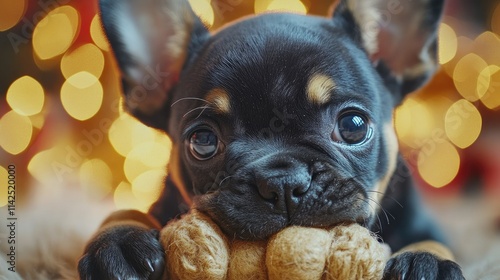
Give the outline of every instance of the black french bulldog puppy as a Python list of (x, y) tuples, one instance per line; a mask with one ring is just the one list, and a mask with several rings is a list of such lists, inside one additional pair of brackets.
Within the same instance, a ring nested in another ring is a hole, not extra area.
[(340, 0), (331, 18), (286, 14), (265, 14), (240, 21), (210, 34), (185, 0), (100, 0), (104, 28), (120, 68), (126, 109), (139, 120), (168, 134), (174, 143), (163, 193), (147, 214), (131, 211), (120, 211), (112, 215), (89, 243), (79, 264), (81, 279), (158, 279), (164, 270), (164, 254), (158, 239), (158, 229), (181, 214), (190, 205), (206, 213), (230, 236), (251, 240), (264, 239), (290, 225), (325, 227), (348, 221), (359, 223), (378, 233), (396, 254), (387, 264), (384, 279), (463, 279), (461, 270), (445, 246), (441, 234), (422, 208), (408, 171), (398, 152), (398, 144), (392, 122), (392, 112), (407, 94), (423, 86), (437, 68), (437, 31), (443, 8), (443, 0)]

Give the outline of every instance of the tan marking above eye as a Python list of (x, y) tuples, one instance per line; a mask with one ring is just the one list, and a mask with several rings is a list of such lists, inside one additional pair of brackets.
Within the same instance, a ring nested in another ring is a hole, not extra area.
[(214, 108), (218, 113), (225, 114), (230, 114), (231, 109), (229, 95), (224, 89), (220, 88), (215, 88), (211, 90), (210, 90), (208, 94), (206, 96), (206, 100), (212, 108)]
[(329, 77), (325, 75), (321, 74), (314, 74), (310, 79), (306, 90), (307, 98), (312, 104), (319, 105), (323, 105), (330, 101), (333, 89), (336, 87), (336, 83)]

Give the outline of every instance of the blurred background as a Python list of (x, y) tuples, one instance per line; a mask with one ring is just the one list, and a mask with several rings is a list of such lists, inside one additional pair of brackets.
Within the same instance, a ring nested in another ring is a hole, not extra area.
[[(80, 189), (91, 201), (110, 203), (117, 208), (134, 208), (145, 211), (158, 195), (166, 172), (165, 166), (169, 159), (170, 145), (168, 137), (141, 124), (123, 112), (116, 65), (101, 29), (96, 0), (0, 0), (0, 207), (7, 208), (7, 166), (14, 163), (17, 173), (17, 205), (21, 208), (29, 205), (31, 193), (52, 192), (60, 188)], [(408, 98), (395, 114), (395, 123), (403, 154), (409, 163), (420, 188), (432, 210), (437, 213), (462, 261), (470, 263), (487, 256), (498, 242), (500, 222), (500, 0), (448, 0), (444, 22), (440, 25), (439, 73), (425, 88)], [(212, 29), (243, 16), (276, 10), (284, 10), (325, 16), (334, 0), (190, 0), (192, 7)]]

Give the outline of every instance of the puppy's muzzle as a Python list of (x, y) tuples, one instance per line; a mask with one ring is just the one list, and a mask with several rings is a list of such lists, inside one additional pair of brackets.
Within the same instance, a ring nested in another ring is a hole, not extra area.
[(266, 201), (273, 204), (275, 212), (287, 213), (290, 218), (301, 203), (303, 197), (311, 187), (311, 176), (308, 165), (288, 155), (277, 155), (269, 158), (264, 162), (262, 167), (256, 170), (255, 179), (256, 186), (261, 197)]

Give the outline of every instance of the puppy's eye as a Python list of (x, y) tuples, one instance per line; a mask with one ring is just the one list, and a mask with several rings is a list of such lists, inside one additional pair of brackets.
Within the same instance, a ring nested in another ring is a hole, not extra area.
[(350, 111), (340, 115), (338, 119), (337, 125), (335, 130), (332, 136), (334, 140), (352, 145), (359, 144), (370, 138), (372, 134), (372, 129), (366, 117), (362, 114), (358, 112), (354, 111)]
[(207, 160), (213, 157), (218, 151), (218, 147), (219, 143), (217, 135), (212, 131), (208, 129), (200, 129), (191, 134), (189, 141), (189, 148), (191, 153), (196, 159), (201, 160)]

